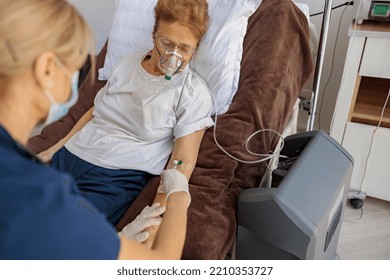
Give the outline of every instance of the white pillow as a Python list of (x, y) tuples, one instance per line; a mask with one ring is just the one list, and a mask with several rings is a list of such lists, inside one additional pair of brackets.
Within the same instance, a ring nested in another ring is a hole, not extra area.
[(303, 3), (301, 3), (293, 1), (296, 6), (303, 12), (306, 17), (308, 21), (309, 24), (310, 22), (309, 6), (307, 4)]
[[(247, 28), (248, 19), (255, 11), (260, 4), (262, 0), (209, 0), (209, 25), (208, 30), (202, 40), (198, 49), (191, 62), (191, 67), (206, 80), (215, 100), (215, 113), (222, 114), (227, 111), (237, 90), (240, 72), (240, 66), (243, 48), (243, 41)], [(99, 80), (107, 80), (112, 68), (120, 58), (131, 52), (147, 52), (153, 48), (152, 31), (154, 23), (154, 7), (157, 0), (132, 1), (128, 0), (116, 0), (116, 8), (113, 23), (108, 42), (108, 48), (103, 68), (99, 70)]]

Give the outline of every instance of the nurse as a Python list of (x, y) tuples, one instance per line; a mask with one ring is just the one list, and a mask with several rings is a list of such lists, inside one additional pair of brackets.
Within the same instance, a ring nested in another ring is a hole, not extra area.
[[(81, 196), (73, 178), (65, 173), (54, 170), (44, 165), (25, 148), (30, 132), (40, 123), (49, 123), (64, 115), (69, 107), (77, 100), (77, 82), (78, 70), (85, 60), (88, 52), (91, 48), (91, 33), (85, 22), (75, 9), (64, 0), (0, 0), (0, 188), (0, 259), (179, 259), (184, 245), (187, 209), (190, 201), (186, 176), (175, 170), (167, 170), (163, 173), (161, 191), (167, 195), (166, 210), (157, 204), (145, 208), (140, 215), (119, 234), (93, 206)], [(133, 240), (144, 241), (148, 236), (142, 231), (150, 225), (157, 225), (161, 222), (160, 228), (152, 250)], [(165, 211), (163, 221), (159, 216)]]

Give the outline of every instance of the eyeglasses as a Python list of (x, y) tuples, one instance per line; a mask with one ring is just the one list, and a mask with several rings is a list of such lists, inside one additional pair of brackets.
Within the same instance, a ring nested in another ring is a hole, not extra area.
[(189, 55), (194, 53), (194, 52), (198, 49), (186, 44), (182, 44), (178, 45), (176, 43), (165, 37), (156, 36), (158, 35), (156, 34), (155, 33), (156, 39), (156, 40), (161, 47), (167, 50), (172, 50), (176, 48), (177, 47), (182, 54), (185, 55)]

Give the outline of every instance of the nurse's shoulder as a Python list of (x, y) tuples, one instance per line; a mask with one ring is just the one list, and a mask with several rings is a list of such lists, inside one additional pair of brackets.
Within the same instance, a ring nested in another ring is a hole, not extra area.
[[(24, 155), (22, 150), (14, 149), (4, 149), (4, 145), (0, 145), (1, 156), (0, 161), (0, 210), (2, 214), (0, 218), (0, 259), (115, 259), (119, 251), (119, 240), (114, 229), (96, 209), (81, 196), (72, 177), (31, 160), (28, 155)], [(30, 236), (34, 236), (34, 242), (31, 242)]]

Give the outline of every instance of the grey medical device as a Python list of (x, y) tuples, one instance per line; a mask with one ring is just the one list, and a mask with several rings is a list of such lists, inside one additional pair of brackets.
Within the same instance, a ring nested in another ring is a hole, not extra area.
[(336, 251), (347, 197), (348, 189), (353, 167), (353, 159), (349, 153), (328, 135), (320, 131), (309, 131), (287, 137), (281, 154), (290, 158), (280, 158), (278, 168), (273, 171), (273, 186), (269, 188), (258, 188), (245, 190), (240, 194), (238, 202), (238, 223), (235, 258), (240, 259), (338, 259)]

